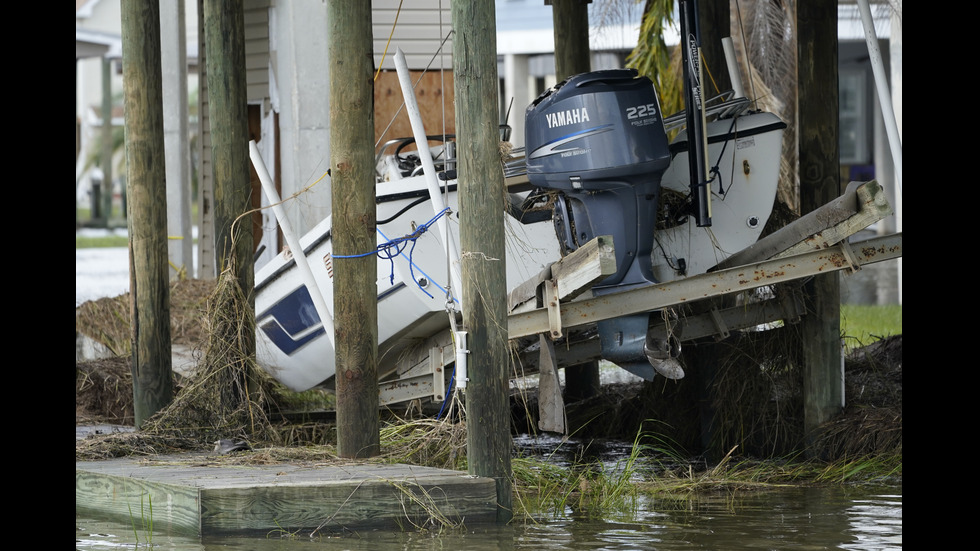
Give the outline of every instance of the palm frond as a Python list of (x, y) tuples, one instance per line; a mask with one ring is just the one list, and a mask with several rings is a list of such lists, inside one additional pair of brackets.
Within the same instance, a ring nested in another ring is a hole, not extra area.
[(658, 90), (663, 113), (673, 113), (683, 109), (683, 96), (678, 61), (672, 60), (672, 53), (664, 39), (664, 31), (675, 23), (674, 0), (647, 0), (636, 47), (627, 58), (627, 66), (637, 69), (638, 73), (651, 79)]

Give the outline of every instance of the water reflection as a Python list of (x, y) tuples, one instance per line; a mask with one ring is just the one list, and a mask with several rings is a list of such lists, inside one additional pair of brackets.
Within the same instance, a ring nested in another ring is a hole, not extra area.
[[(466, 551), (529, 550), (541, 551), (556, 550), (608, 551), (629, 550), (694, 550), (785, 549), (895, 550), (902, 548), (902, 486), (846, 488), (785, 488), (761, 491), (724, 492), (681, 501), (640, 497), (635, 512), (600, 520), (569, 517), (516, 523), (508, 526), (475, 527), (439, 532), (368, 531), (310, 538), (305, 532), (283, 540), (279, 534), (253, 537), (191, 538), (152, 533), (152, 548), (159, 551), (232, 550), (267, 551), (294, 551), (310, 549), (336, 549), (363, 551), (394, 549), (409, 551), (436, 550)], [(135, 547), (136, 542), (146, 543), (147, 535), (131, 526), (76, 517), (76, 550), (103, 550)]]

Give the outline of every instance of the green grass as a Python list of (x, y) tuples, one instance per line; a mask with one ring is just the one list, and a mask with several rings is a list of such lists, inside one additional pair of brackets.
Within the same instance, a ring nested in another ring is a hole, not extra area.
[(128, 247), (128, 236), (110, 235), (93, 237), (89, 236), (80, 236), (76, 235), (76, 249), (89, 248), (124, 247)]
[[(115, 235), (95, 237), (81, 237), (76, 234), (76, 249), (90, 248), (128, 247), (128, 237)], [(127, 225), (127, 220), (121, 215), (118, 205), (115, 206), (109, 222), (110, 227), (117, 228), (126, 229)], [(76, 210), (76, 222), (86, 226), (90, 226), (92, 222), (91, 213), (90, 209), (79, 207)], [(198, 208), (195, 201), (191, 206), (191, 220), (197, 220), (198, 212)]]
[(886, 337), (902, 334), (902, 305), (852, 305), (846, 304), (841, 306), (841, 330), (848, 349), (857, 348)]

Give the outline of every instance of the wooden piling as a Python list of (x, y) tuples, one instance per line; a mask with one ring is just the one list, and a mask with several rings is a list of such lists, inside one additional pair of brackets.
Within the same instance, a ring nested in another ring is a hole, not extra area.
[[(254, 309), (254, 235), (251, 217), (242, 215), (251, 210), (251, 171), (245, 66), (244, 9), (242, 0), (204, 0), (204, 27), (207, 63), (207, 80), (212, 152), (214, 212), (214, 247), (219, 268), (219, 277), (228, 272), (241, 291), (245, 303), (239, 306), (235, 316), (221, 316), (211, 331), (215, 334), (237, 339), (237, 357), (228, 356), (221, 359), (234, 368), (227, 372), (238, 378), (242, 389), (248, 386), (248, 372), (255, 359)], [(223, 408), (231, 412), (239, 406), (240, 394), (230, 393), (223, 396)]]
[(552, 7), (555, 53), (555, 68), (556, 78), (559, 82), (570, 76), (591, 71), (589, 40), (588, 2), (584, 0), (551, 0)]
[(374, 138), (372, 16), (370, 3), (359, 0), (332, 0), (328, 5), (330, 81), (330, 131), (332, 207), (332, 237), (334, 256), (334, 317), (336, 369), (338, 450), (341, 457), (352, 458), (377, 456), (380, 452), (380, 431), (377, 359), (378, 322), (377, 309), (377, 261), (376, 212), (374, 186)]
[(458, 170), (463, 314), (464, 325), (469, 335), (468, 376), (466, 399), (468, 466), (470, 474), (494, 478), (497, 490), (497, 520), (501, 523), (509, 522), (513, 515), (510, 416), (508, 393), (510, 360), (508, 346), (506, 270), (504, 231), (505, 202), (503, 173), (499, 152), (499, 123), (495, 9), (493, 0), (453, 0), (452, 19), (455, 27), (454, 48), (455, 107), (457, 135), (460, 142)]
[[(250, 200), (251, 184), (245, 67), (244, 12), (242, 0), (204, 0), (204, 24), (206, 45), (214, 188), (215, 247), (219, 261), (219, 273), (229, 269), (233, 270), (241, 288), (250, 294), (254, 281), (252, 225), (249, 218), (237, 219), (251, 208)], [(238, 262), (234, 267), (229, 264), (233, 261)]]
[[(551, 0), (552, 7), (555, 51), (555, 62), (556, 80), (561, 81), (570, 76), (591, 71), (591, 52), (589, 46), (589, 33), (588, 2), (583, 0)], [(564, 401), (573, 402), (592, 397), (598, 394), (600, 386), (599, 363), (597, 359), (586, 363), (565, 367), (565, 378)]]
[[(702, 339), (694, 346), (690, 346), (685, 349), (685, 360), (691, 368), (691, 383), (695, 385), (701, 430), (701, 442), (706, 457), (711, 461), (720, 460), (728, 450), (717, 447), (719, 440), (716, 434), (718, 425), (717, 412), (712, 396), (719, 365), (728, 352), (728, 346), (717, 342), (713, 339)], [(701, 49), (706, 76), (710, 75), (709, 83), (702, 83), (705, 95), (709, 98), (731, 88), (731, 80), (728, 75), (728, 70), (721, 39), (731, 35), (730, 9), (727, 3), (702, 1), (697, 4), (701, 44)], [(734, 297), (720, 297), (714, 301), (717, 308), (723, 308), (733, 301)]]
[[(833, 0), (815, 0), (797, 4), (799, 103), (799, 149), (801, 214), (805, 214), (839, 197), (841, 193), (839, 156), (837, 14), (837, 2)], [(816, 429), (839, 412), (843, 404), (843, 376), (840, 334), (840, 290), (838, 272), (816, 276), (804, 285), (809, 300), (808, 313), (803, 319), (805, 371), (804, 382), (804, 427), (809, 440), (817, 436)]]
[(162, 105), (162, 75), (160, 51), (160, 19), (158, 2), (146, 2), (142, 0), (124, 0), (121, 5), (121, 30), (124, 72), (123, 77), (126, 112), (125, 118), (128, 197), (132, 204), (133, 216), (128, 216), (132, 345), (132, 365), (135, 426), (141, 427), (142, 423), (173, 400), (170, 310), (170, 292), (167, 256), (166, 191)]

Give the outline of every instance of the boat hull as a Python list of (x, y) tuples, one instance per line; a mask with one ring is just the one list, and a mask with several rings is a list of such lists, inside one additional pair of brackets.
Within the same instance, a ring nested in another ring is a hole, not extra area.
[[(777, 190), (784, 123), (772, 113), (761, 112), (712, 121), (707, 127), (708, 143), (707, 158), (710, 165), (717, 168), (717, 174), (711, 185), (712, 226), (698, 227), (692, 214), (674, 222), (673, 226), (656, 230), (653, 259), (653, 274), (660, 283), (683, 277), (705, 273), (724, 259), (756, 242), (759, 238), (772, 212)], [(688, 150), (686, 146), (686, 134), (682, 133), (671, 143), (672, 161), (661, 180), (662, 202), (669, 203), (671, 195), (684, 196), (690, 192), (688, 169)]]
[[(450, 270), (460, 268), (448, 264), (444, 244), (445, 236), (440, 236), (424, 178), (414, 177), (377, 184), (378, 245), (382, 246), (415, 234), (423, 224), (429, 228), (413, 239), (404, 241), (401, 253), (391, 259), (379, 258), (377, 264), (379, 373), (382, 377), (393, 371), (400, 350), (451, 327), (447, 306), (451, 300), (456, 311), (460, 310), (460, 290), (451, 288)], [(330, 385), (335, 372), (333, 336), (326, 333), (307, 287), (289, 251), (285, 251), (256, 271), (256, 347), (258, 364), (292, 391), (304, 391), (319, 385)], [(551, 222), (522, 225), (507, 216), (507, 281), (509, 290), (530, 278), (561, 257)], [(327, 309), (333, 310), (334, 296), (332, 280), (334, 267), (344, 259), (334, 257), (330, 235), (331, 221), (328, 217), (299, 240)], [(445, 216), (447, 230), (451, 233), (450, 243), (459, 243), (458, 205), (454, 180), (450, 182), (443, 201), (450, 211)]]

